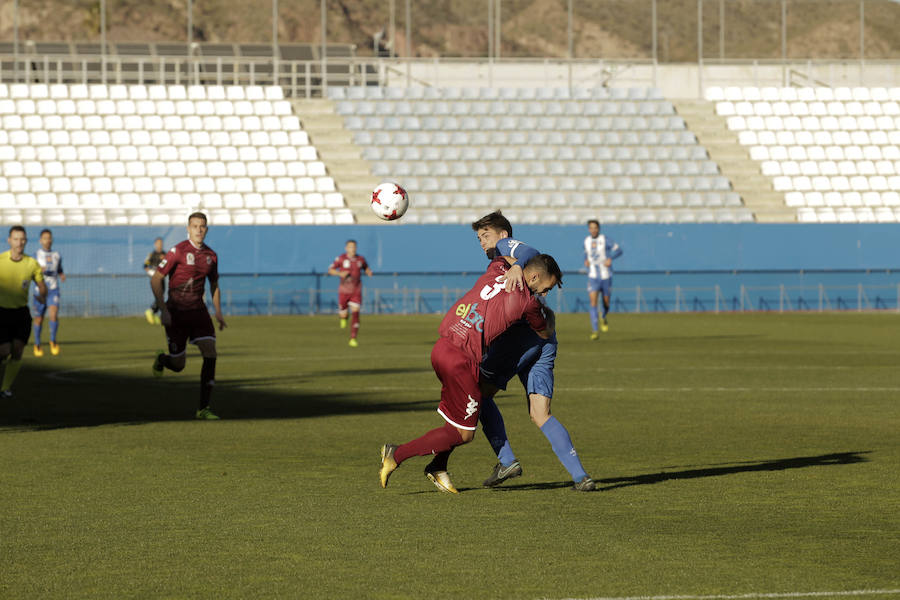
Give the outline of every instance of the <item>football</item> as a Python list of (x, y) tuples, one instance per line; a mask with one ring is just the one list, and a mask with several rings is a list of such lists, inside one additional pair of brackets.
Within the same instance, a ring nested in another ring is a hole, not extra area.
[(373, 211), (379, 218), (389, 221), (397, 220), (403, 216), (409, 207), (409, 201), (407, 193), (404, 188), (397, 184), (392, 182), (384, 182), (377, 186), (373, 191), (370, 205)]

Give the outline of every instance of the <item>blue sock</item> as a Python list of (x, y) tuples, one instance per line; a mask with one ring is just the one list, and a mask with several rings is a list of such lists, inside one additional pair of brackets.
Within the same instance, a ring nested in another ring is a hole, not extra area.
[(542, 432), (550, 442), (553, 450), (562, 464), (570, 474), (574, 482), (578, 482), (587, 475), (575, 450), (567, 429), (552, 415), (547, 422), (540, 428)]
[(50, 341), (56, 343), (58, 327), (59, 327), (59, 321), (50, 321)]
[(593, 331), (597, 331), (598, 327), (598, 308), (592, 305), (589, 310), (591, 325)]
[(509, 466), (516, 461), (515, 455), (511, 449), (506, 433), (503, 418), (493, 398), (482, 398), (482, 405), (479, 418), (481, 422), (483, 431), (498, 458), (499, 462), (505, 466)]
[(41, 344), (41, 339), (42, 325), (35, 324), (33, 326), (34, 342), (37, 346)]

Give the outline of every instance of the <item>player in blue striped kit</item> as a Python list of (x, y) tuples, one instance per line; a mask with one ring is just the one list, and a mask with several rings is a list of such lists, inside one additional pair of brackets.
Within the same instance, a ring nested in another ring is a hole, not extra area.
[(60, 253), (52, 250), (53, 238), (50, 229), (43, 229), (40, 235), (40, 247), (34, 256), (41, 268), (47, 289), (46, 299), (42, 303), (36, 294), (33, 298), (32, 314), (33, 318), (34, 348), (33, 348), (34, 356), (41, 357), (44, 353), (41, 343), (42, 328), (44, 315), (48, 314), (50, 321), (50, 353), (57, 356), (60, 352), (60, 348), (57, 342), (57, 335), (59, 324), (58, 315), (60, 299), (60, 290), (59, 283), (65, 280)]
[[(487, 351), (480, 366), (480, 386), (482, 397), (480, 420), (484, 433), (498, 458), (498, 462), (483, 486), (493, 487), (522, 474), (522, 468), (510, 446), (502, 416), (493, 398), (497, 391), (505, 389), (508, 381), (517, 374), (526, 390), (531, 419), (549, 441), (552, 449), (572, 478), (575, 491), (593, 491), (596, 484), (585, 471), (567, 430), (550, 412), (550, 407), (554, 384), (554, 369), (557, 347), (556, 334), (547, 340), (540, 338), (524, 322), (513, 325), (493, 342)], [(491, 259), (497, 254), (508, 257), (509, 262), (516, 261), (507, 273), (507, 290), (522, 276), (521, 266), (526, 264), (538, 251), (512, 238), (512, 226), (506, 218), (498, 211), (485, 216), (472, 224), (482, 248)]]
[(584, 239), (584, 264), (588, 269), (588, 280), (587, 287), (590, 301), (591, 339), (598, 340), (598, 322), (600, 318), (598, 307), (598, 296), (602, 296), (602, 303), (603, 309), (600, 327), (603, 332), (608, 332), (607, 315), (609, 311), (612, 285), (612, 261), (622, 255), (623, 251), (619, 245), (612, 240), (601, 234), (599, 221), (593, 219), (588, 222), (589, 235)]

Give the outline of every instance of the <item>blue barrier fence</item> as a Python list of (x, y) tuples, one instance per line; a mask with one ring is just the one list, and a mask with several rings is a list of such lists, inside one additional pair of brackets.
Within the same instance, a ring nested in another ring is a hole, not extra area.
[[(613, 309), (618, 312), (824, 310), (898, 310), (900, 224), (659, 224), (604, 226), (603, 231), (624, 248), (624, 255), (615, 261)], [(336, 280), (323, 275), (335, 256), (343, 252), (344, 240), (355, 238), (376, 276), (364, 279), (364, 310), (369, 313), (440, 313), (469, 288), (486, 264), (471, 228), (463, 225), (401, 225), (336, 226), (211, 227), (207, 241), (218, 252), (225, 309), (231, 314), (309, 314), (333, 312), (336, 304)], [(162, 236), (167, 247), (186, 238), (184, 227), (55, 227), (53, 248), (61, 252), (69, 280), (63, 286), (63, 315), (129, 315), (142, 313), (152, 300), (141, 266), (155, 236)], [(514, 236), (555, 256), (564, 271), (564, 288), (549, 295), (549, 305), (563, 313), (587, 310), (582, 247), (587, 232), (584, 226), (530, 226), (515, 226)], [(36, 250), (37, 231), (30, 231), (32, 240), (25, 252)]]
[[(776, 311), (889, 310), (900, 311), (900, 278), (889, 271), (795, 272), (620, 272), (613, 278), (612, 311), (630, 313), (675, 312)], [(328, 314), (337, 311), (336, 279), (321, 273), (225, 275), (220, 279), (223, 309), (229, 315)], [(444, 313), (471, 286), (479, 273), (453, 272), (449, 273), (405, 273), (379, 274), (364, 280), (363, 309), (368, 314)], [(142, 275), (96, 276), (70, 276), (62, 286), (61, 314), (73, 316), (127, 316), (141, 314), (152, 302), (148, 278)], [(585, 312), (588, 307), (585, 273), (569, 272), (564, 274), (564, 287), (549, 293), (547, 303), (558, 312)]]

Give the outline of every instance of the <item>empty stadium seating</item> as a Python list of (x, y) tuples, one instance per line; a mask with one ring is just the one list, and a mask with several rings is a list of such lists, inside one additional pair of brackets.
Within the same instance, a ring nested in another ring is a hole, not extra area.
[(278, 87), (238, 86), (49, 85), (0, 84), (0, 219), (4, 223), (63, 225), (148, 224), (181, 224), (192, 210), (206, 210), (214, 224), (318, 224), (351, 223), (355, 220), (289, 105)]
[(595, 216), (607, 222), (728, 222), (753, 220), (751, 214), (673, 108), (655, 89), (600, 88), (596, 89), (398, 88), (333, 88), (329, 94), (377, 176), (399, 180), (413, 194), (415, 211), (410, 211), (408, 222), (449, 223), (469, 221), (485, 209), (501, 207), (519, 223), (578, 223)]
[(900, 217), (900, 88), (731, 88), (709, 88), (706, 93), (707, 99), (716, 103), (716, 112), (727, 118), (728, 128), (738, 132), (740, 143), (749, 147), (750, 157), (760, 162), (760, 172), (772, 178), (774, 190), (785, 192), (786, 205), (797, 209), (798, 220), (805, 222), (897, 222)]

